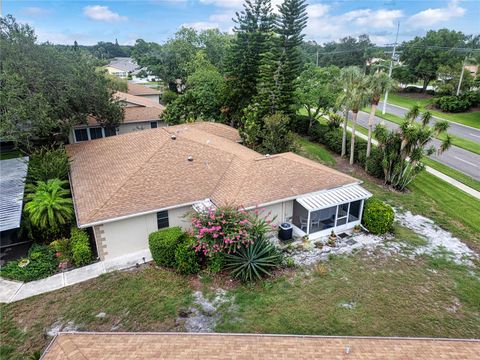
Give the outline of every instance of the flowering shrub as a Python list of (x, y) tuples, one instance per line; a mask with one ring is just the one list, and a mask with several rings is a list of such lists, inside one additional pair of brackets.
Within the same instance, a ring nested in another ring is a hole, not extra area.
[(258, 210), (248, 211), (231, 207), (222, 207), (215, 209), (209, 209), (208, 211), (197, 213), (192, 217), (192, 227), (193, 235), (196, 240), (195, 251), (206, 256), (221, 252), (224, 253), (234, 253), (243, 246), (248, 246), (254, 243), (255, 239), (271, 230), (271, 225), (272, 219), (268, 218), (270, 214), (263, 216)]

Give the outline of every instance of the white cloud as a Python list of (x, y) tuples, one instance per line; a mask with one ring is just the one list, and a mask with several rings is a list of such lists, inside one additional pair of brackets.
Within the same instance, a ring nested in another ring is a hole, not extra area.
[(355, 19), (355, 24), (362, 26), (368, 26), (374, 28), (394, 28), (396, 22), (399, 18), (403, 17), (403, 12), (400, 10), (388, 10), (382, 9), (375, 11), (368, 9), (367, 12), (361, 15)]
[(306, 10), (308, 15), (309, 19), (322, 17), (327, 14), (330, 8), (330, 6), (323, 4), (318, 3), (320, 4), (316, 4), (308, 5)]
[(192, 23), (185, 23), (181, 25), (183, 27), (192, 28), (199, 31), (204, 30), (210, 29), (219, 28), (219, 24), (218, 23), (210, 22), (196, 22)]
[(207, 5), (212, 5), (223, 8), (232, 8), (236, 9), (237, 8), (241, 8), (243, 3), (244, 3), (244, 0), (200, 0), (200, 3)]
[(417, 28), (423, 28), (447, 21), (453, 18), (461, 17), (465, 14), (466, 10), (458, 5), (458, 1), (455, 0), (448, 3), (447, 7), (441, 8), (429, 8), (415, 14), (409, 18), (407, 22), (409, 26)]
[(29, 15), (40, 16), (38, 15), (43, 15), (51, 13), (51, 10), (40, 7), (33, 6), (31, 7), (26, 7), (22, 9), (23, 12)]
[(116, 22), (121, 21), (125, 21), (128, 19), (126, 16), (122, 16), (117, 13), (112, 11), (106, 6), (96, 5), (88, 6), (84, 7), (83, 11), (84, 15), (93, 20), (97, 21)]

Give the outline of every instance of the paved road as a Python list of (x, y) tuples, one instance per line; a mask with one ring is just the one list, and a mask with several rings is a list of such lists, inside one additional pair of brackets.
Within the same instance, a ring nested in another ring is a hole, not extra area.
[[(479, 181), (480, 181), (480, 155), (471, 152), (455, 146), (453, 146), (440, 156), (432, 155), (431, 158), (450, 167), (462, 172), (470, 176)], [(369, 114), (365, 112), (359, 112), (357, 120), (358, 124), (366, 128), (368, 127), (368, 120)], [(380, 123), (383, 120), (385, 121), (385, 125), (391, 129), (399, 128), (397, 124), (385, 120), (378, 117), (375, 117), (375, 125)], [(432, 142), (437, 148), (441, 142), (435, 138)], [(351, 119), (351, 115), (350, 113), (349, 119)]]
[[(452, 122), (449, 122), (450, 126), (448, 130), (450, 134), (476, 142), (480, 142), (480, 129), (477, 129), (463, 125)], [(408, 110), (391, 104), (387, 104), (386, 111), (388, 113), (396, 115), (403, 118), (405, 114)], [(378, 108), (379, 110), (383, 109), (383, 104), (384, 103), (380, 102)], [(431, 122), (431, 126), (435, 120), (440, 120), (439, 118), (433, 117)], [(420, 122), (420, 117), (416, 120)], [(479, 117), (480, 119), (480, 112)]]

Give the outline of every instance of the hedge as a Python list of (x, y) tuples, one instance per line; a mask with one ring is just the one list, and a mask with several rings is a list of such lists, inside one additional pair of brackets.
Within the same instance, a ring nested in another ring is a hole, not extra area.
[(198, 256), (193, 247), (194, 245), (194, 239), (188, 235), (184, 235), (182, 241), (177, 246), (175, 253), (175, 257), (176, 269), (181, 273), (185, 275), (198, 273), (200, 271), (200, 267), (198, 259)]
[[(382, 166), (383, 153), (377, 148), (372, 145), (370, 157), (366, 160), (367, 141), (357, 136), (355, 137), (354, 156), (355, 162), (359, 164), (363, 167), (365, 166), (365, 161), (367, 161), (367, 171), (370, 174), (378, 178), (382, 179), (384, 178), (384, 174)], [(310, 132), (312, 139), (327, 146), (327, 148), (341, 155), (342, 145), (342, 128), (333, 128), (325, 124), (316, 123), (312, 128)], [(347, 132), (347, 155), (350, 151), (351, 135)]]
[(90, 263), (92, 259), (92, 252), (88, 235), (85, 230), (83, 230), (76, 228), (71, 228), (71, 234), (70, 241), (72, 258), (73, 262), (76, 266), (82, 266), (86, 265)]
[(153, 259), (159, 266), (172, 267), (172, 268), (176, 267), (175, 253), (178, 245), (182, 242), (182, 238), (184, 234), (180, 227), (172, 227), (159, 230), (150, 234), (149, 237), (149, 246)]
[(0, 275), (5, 278), (26, 282), (41, 279), (52, 275), (56, 272), (58, 265), (58, 260), (55, 255), (55, 251), (44, 245), (33, 244), (29, 250), (28, 255), (28, 264), (22, 268), (19, 265), (21, 261), (27, 261), (24, 259), (10, 261), (0, 269)]
[(388, 232), (392, 229), (394, 218), (394, 212), (391, 207), (380, 200), (374, 197), (372, 197), (366, 201), (363, 212), (362, 223), (371, 233), (376, 234), (384, 234)]

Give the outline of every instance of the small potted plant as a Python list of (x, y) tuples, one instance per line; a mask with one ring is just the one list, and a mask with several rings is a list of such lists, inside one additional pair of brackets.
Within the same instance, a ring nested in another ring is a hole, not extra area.
[(353, 228), (353, 233), (360, 233), (361, 231), (361, 226), (357, 224), (357, 226), (356, 224)]
[(327, 244), (332, 247), (336, 246), (335, 245), (335, 241), (336, 243), (337, 236), (332, 229), (330, 236), (329, 234), (329, 236)]

